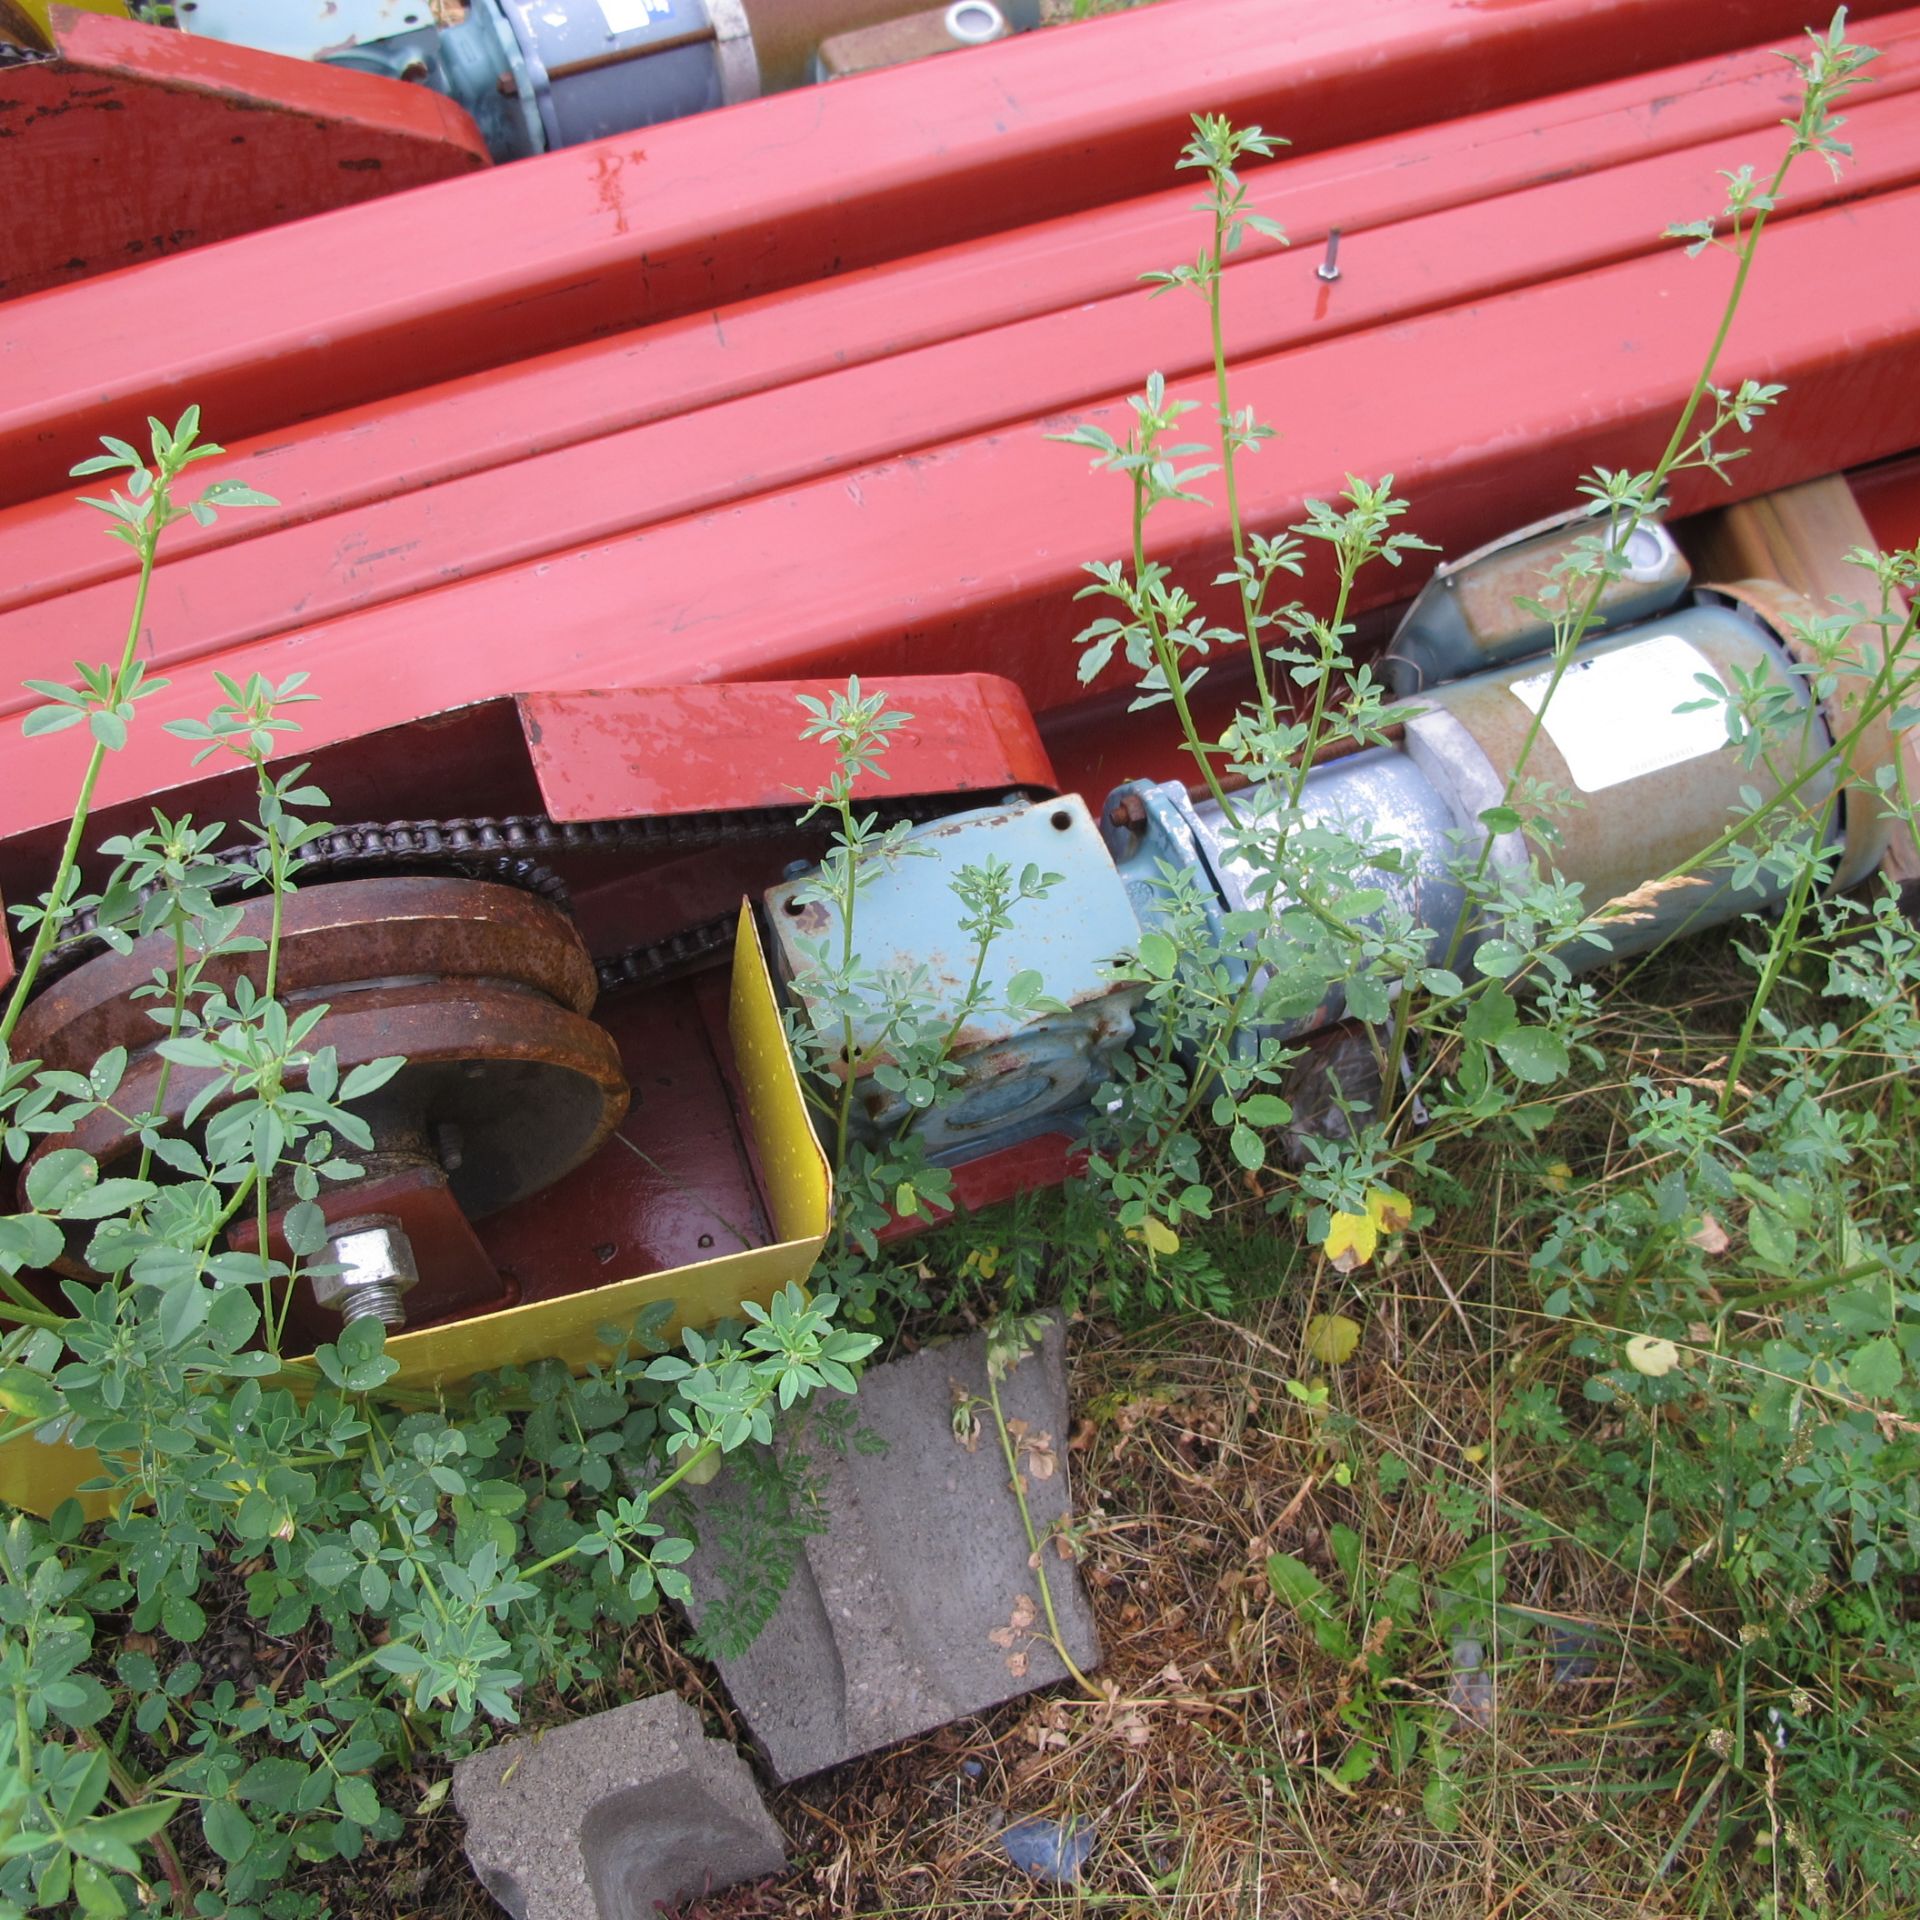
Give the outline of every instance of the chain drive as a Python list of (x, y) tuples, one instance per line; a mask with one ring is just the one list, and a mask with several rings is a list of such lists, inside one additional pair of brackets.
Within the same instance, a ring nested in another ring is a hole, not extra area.
[[(303, 879), (368, 871), (447, 873), (514, 886), (570, 913), (567, 884), (548, 862), (556, 859), (631, 854), (662, 856), (785, 838), (814, 824), (823, 840), (831, 827), (827, 815), (806, 824), (795, 809), (767, 808), (721, 813), (594, 822), (555, 821), (543, 815), (355, 824), (333, 828), (301, 849)], [(702, 964), (731, 947), (734, 917), (723, 916), (615, 954), (595, 958), (602, 993), (663, 981)], [(981, 794), (946, 794), (862, 804), (882, 825), (918, 824), (987, 803)], [(43, 979), (68, 971), (103, 948), (91, 913), (75, 916), (73, 931), (48, 954)], [(219, 850), (215, 857), (239, 867), (258, 866), (259, 848), (250, 845)]]

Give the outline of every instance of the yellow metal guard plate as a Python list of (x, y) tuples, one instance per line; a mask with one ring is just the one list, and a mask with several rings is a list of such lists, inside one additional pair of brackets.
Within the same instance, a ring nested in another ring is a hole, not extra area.
[[(42, 50), (50, 49), (53, 45), (49, 12), (54, 0), (0, 0), (0, 41)], [(123, 18), (129, 17), (125, 0), (60, 0), (60, 4), (69, 5), (81, 11), (107, 14)]]
[[(609, 1357), (599, 1330), (630, 1326), (644, 1310), (663, 1300), (674, 1303), (670, 1328), (705, 1325), (734, 1313), (745, 1299), (764, 1304), (789, 1281), (805, 1284), (824, 1242), (831, 1213), (831, 1176), (808, 1116), (751, 908), (743, 902), (738, 925), (728, 1024), (776, 1239), (769, 1245), (571, 1295), (395, 1336), (387, 1349), (401, 1363), (396, 1385), (447, 1386), (489, 1370), (557, 1357), (575, 1371)], [(98, 1470), (95, 1456), (66, 1447), (42, 1445), (28, 1436), (0, 1449), (0, 1499), (44, 1515)], [(100, 1496), (86, 1497), (90, 1518), (106, 1510)]]

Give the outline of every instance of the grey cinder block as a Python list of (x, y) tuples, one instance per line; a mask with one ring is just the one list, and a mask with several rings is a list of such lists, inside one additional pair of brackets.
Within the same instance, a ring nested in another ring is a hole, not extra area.
[[(977, 1444), (969, 1451), (954, 1435), (955, 1391), (986, 1399), (986, 1339), (982, 1336), (923, 1350), (868, 1372), (853, 1406), (855, 1421), (885, 1442), (884, 1452), (834, 1451), (800, 1427), (783, 1429), (776, 1445), (805, 1447), (824, 1482), (825, 1533), (813, 1537), (772, 1620), (743, 1655), (717, 1662), (730, 1694), (778, 1779), (789, 1782), (1068, 1677), (1045, 1633), (1040, 1591), (990, 1412), (981, 1408)], [(1036, 1529), (1042, 1536), (1069, 1508), (1064, 1331), (1052, 1315), (1043, 1340), (1001, 1383), (1002, 1405), (1010, 1423), (1024, 1422), (1023, 1476)], [(1091, 1612), (1074, 1565), (1043, 1540), (1044, 1566), (1068, 1651), (1083, 1672), (1097, 1665), (1099, 1653)], [(694, 1584), (696, 1625), (716, 1595), (714, 1532), (734, 1494), (733, 1469), (691, 1495), (702, 1542), (688, 1569)], [(1032, 1472), (1034, 1460), (1052, 1463), (1049, 1475)]]
[(452, 1796), (467, 1825), (465, 1849), (478, 1878), (516, 1920), (656, 1920), (655, 1906), (783, 1869), (786, 1859), (782, 1838), (762, 1803), (749, 1768), (728, 1744), (705, 1736), (693, 1708), (674, 1694), (658, 1694), (533, 1737), (512, 1739), (460, 1762), (455, 1771)]

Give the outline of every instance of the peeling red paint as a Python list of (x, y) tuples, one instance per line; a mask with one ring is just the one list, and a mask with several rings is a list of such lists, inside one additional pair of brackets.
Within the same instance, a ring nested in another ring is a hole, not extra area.
[[(0, 301), (168, 254), (486, 167), (489, 159), (470, 115), (436, 93), (373, 75), (283, 58), (126, 20), (55, 9), (55, 58), (8, 69), (0, 102), (0, 141), (6, 141), (6, 194), (0, 202)], [(217, 149), (238, 143), (252, 148), (242, 166), (225, 165)]]

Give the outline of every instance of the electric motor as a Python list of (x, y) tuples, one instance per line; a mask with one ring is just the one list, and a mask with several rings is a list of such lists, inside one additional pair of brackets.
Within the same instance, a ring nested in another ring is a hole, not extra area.
[[(1739, 818), (1789, 793), (1835, 854), (1834, 885), (1854, 885), (1878, 864), (1890, 828), (1873, 779), (1893, 744), (1884, 724), (1858, 729), (1847, 675), (1823, 676), (1823, 699), (1794, 667), (1796, 632), (1816, 610), (1771, 582), (1691, 589), (1684, 560), (1662, 528), (1634, 556), (1637, 576), (1604, 597), (1601, 617), (1616, 627), (1582, 644), (1555, 679), (1551, 622), (1531, 613), (1491, 618), (1494, 602), (1459, 569), (1416, 604), (1391, 651), (1389, 675), (1428, 688), (1403, 701), (1400, 740), (1317, 764), (1304, 779), (1230, 796), (1237, 829), (1219, 803), (1176, 782), (1130, 782), (1107, 799), (1096, 841), (1078, 800), (1020, 803), (918, 828), (859, 894), (855, 941), (869, 961), (957, 1005), (960, 910), (946, 884), (959, 860), (1025, 859), (1037, 845), (1062, 878), (1046, 899), (1028, 904), (991, 959), (996, 979), (1032, 968), (1063, 1011), (1023, 1020), (1004, 1014), (957, 1031), (950, 1056), (963, 1078), (954, 1107), (930, 1116), (924, 1139), (936, 1159), (965, 1161), (1034, 1133), (1084, 1127), (1112, 1054), (1151, 1018), (1118, 962), (1150, 930), (1180, 936), (1173, 891), (1197, 901), (1227, 951), (1226, 916), (1251, 912), (1308, 935), (1310, 915), (1247, 856), (1285, 810), (1290, 837), (1359, 847), (1385, 862), (1350, 876), (1371, 901), (1358, 926), (1426, 929), (1427, 951), (1414, 965), (1464, 968), (1481, 945), (1509, 930), (1486, 900), (1533, 870), (1523, 833), (1499, 815), (1519, 794), (1554, 841), (1551, 864), (1579, 890), (1585, 913), (1646, 890), (1598, 939), (1576, 937), (1558, 955), (1575, 972), (1778, 903), (1781, 887), (1762, 863), (1746, 862), (1739, 883), (1723, 864), (1655, 891), (1717, 844)], [(1302, 945), (1301, 990), (1289, 1003), (1284, 958), (1266, 964), (1265, 1024), (1241, 1036), (1242, 1046), (1293, 1042), (1349, 1017), (1344, 994)], [(776, 951), (804, 1001), (805, 937), (838, 937), (834, 910), (815, 904), (798, 921), (797, 880), (768, 895)], [(1511, 585), (1516, 567), (1540, 569), (1578, 533), (1564, 521), (1482, 552)], [(1764, 687), (1773, 705), (1764, 754), (1745, 754), (1729, 730), (1734, 701)], [(897, 1129), (909, 1115), (870, 1085), (855, 1109), (875, 1135)], [(1472, 660), (1486, 669), (1433, 686), (1428, 679)], [(1472, 907), (1461, 875), (1477, 868), (1488, 883)]]
[[(959, 0), (923, 22), (921, 0), (180, 0), (176, 22), (188, 33), (298, 58), (324, 61), (433, 87), (471, 112), (495, 160), (510, 160), (626, 132), (801, 85), (857, 67), (874, 28), (911, 19), (919, 23), (892, 48), (894, 58), (975, 44), (1038, 25), (1040, 0)], [(867, 65), (890, 56), (884, 46), (863, 56)], [(822, 62), (821, 47), (831, 40), (843, 50)]]

